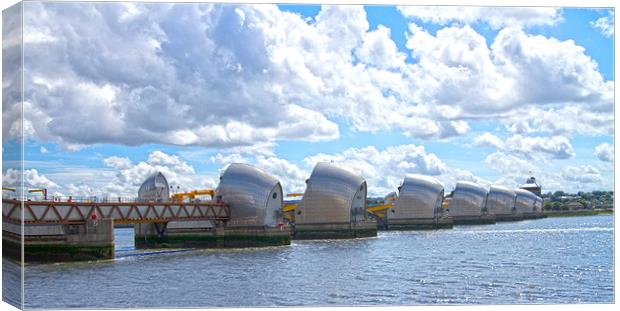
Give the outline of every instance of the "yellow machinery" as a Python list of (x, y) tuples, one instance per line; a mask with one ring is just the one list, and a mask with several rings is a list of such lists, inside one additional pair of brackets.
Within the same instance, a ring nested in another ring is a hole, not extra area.
[(368, 206), (367, 211), (373, 214), (382, 218), (386, 217), (385, 216), (385, 212), (395, 204), (393, 203), (388, 203), (384, 204), (371, 206)]
[(395, 192), (387, 195), (384, 200), (384, 203), (382, 204), (368, 206), (367, 211), (374, 215), (375, 215), (383, 219), (385, 218), (387, 210), (394, 206), (395, 202), (397, 199), (397, 195)]
[(211, 196), (211, 199), (213, 199), (215, 195), (215, 191), (212, 189), (205, 189), (201, 190), (195, 190), (188, 192), (181, 193), (177, 193), (171, 196), (172, 201), (180, 203), (184, 202), (185, 198), (187, 198), (191, 200), (195, 199), (196, 196), (203, 195), (207, 195)]
[[(282, 213), (283, 211), (284, 217), (284, 218), (290, 222), (294, 221), (294, 216), (293, 211), (297, 208), (299, 203), (295, 202), (294, 204), (293, 202), (289, 203), (283, 202)], [(303, 197), (304, 193), (291, 193), (286, 195), (286, 197)]]
[(283, 203), (283, 212), (290, 212), (294, 210), (298, 205), (298, 203), (288, 203), (290, 204), (285, 203), (284, 205)]
[(16, 192), (16, 190), (17, 189), (13, 188), (2, 187), (3, 192), (4, 191), (7, 191)]
[(47, 189), (32, 189), (27, 191), (30, 193), (33, 193), (38, 192), (42, 193), (42, 194), (44, 198), (44, 200), (47, 200)]
[[(285, 213), (293, 211), (298, 205), (298, 203), (284, 203), (283, 206), (283, 212)], [(304, 194), (302, 193), (289, 193), (291, 194), (287, 194), (286, 197), (303, 197)]]
[[(393, 201), (395, 200), (395, 196), (386, 198), (388, 202), (380, 205), (368, 206), (367, 211), (382, 218), (385, 217), (385, 211), (392, 207), (394, 205)], [(298, 207), (298, 203), (284, 203), (282, 210), (286, 215), (290, 215), (292, 211), (293, 211)], [(287, 195), (287, 197), (299, 197), (304, 195), (301, 193), (292, 193)]]

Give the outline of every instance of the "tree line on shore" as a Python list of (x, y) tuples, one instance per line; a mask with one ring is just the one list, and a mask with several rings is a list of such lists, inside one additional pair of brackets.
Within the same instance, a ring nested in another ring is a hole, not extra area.
[(567, 193), (563, 191), (556, 191), (554, 192), (548, 192), (543, 194), (543, 201), (544, 199), (543, 208), (546, 210), (565, 210), (588, 209), (613, 209), (614, 191), (605, 191), (579, 192), (575, 194)]

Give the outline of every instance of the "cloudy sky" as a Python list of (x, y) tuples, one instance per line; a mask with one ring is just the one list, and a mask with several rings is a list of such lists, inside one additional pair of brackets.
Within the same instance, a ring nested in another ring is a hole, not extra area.
[[(383, 195), (396, 189), (406, 173), (419, 173), (437, 177), (449, 191), (458, 179), (516, 187), (533, 174), (546, 191), (564, 190), (570, 192), (613, 189), (613, 83), (614, 10), (610, 9), (477, 7), (241, 5), (134, 3), (29, 3), (24, 3), (24, 86), (25, 180), (28, 188), (45, 187), (53, 193), (67, 195), (135, 195), (141, 182), (151, 173), (162, 170), (173, 186), (186, 190), (216, 186), (220, 170), (231, 162), (251, 163), (278, 177), (287, 192), (304, 191), (304, 182), (317, 161), (330, 161), (360, 173), (369, 183), (369, 195)], [(15, 94), (19, 81), (5, 64), (3, 86), (3, 179), (6, 184), (18, 179), (13, 168), (20, 110)], [(19, 38), (4, 29), (3, 53), (6, 60), (18, 54)]]

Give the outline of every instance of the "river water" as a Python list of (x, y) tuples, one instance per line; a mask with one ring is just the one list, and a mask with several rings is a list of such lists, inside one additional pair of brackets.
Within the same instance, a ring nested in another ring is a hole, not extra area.
[(377, 238), (352, 240), (294, 241), (291, 246), (254, 249), (222, 250), (189, 250), (151, 254), (133, 250), (133, 229), (116, 229), (116, 260), (84, 263), (26, 265), (25, 280), (26, 308), (97, 308), (293, 306), (498, 304), (585, 303), (613, 303), (613, 216), (591, 216), (586, 217), (553, 218), (476, 226), (458, 226), (453, 229), (423, 232), (380, 232)]

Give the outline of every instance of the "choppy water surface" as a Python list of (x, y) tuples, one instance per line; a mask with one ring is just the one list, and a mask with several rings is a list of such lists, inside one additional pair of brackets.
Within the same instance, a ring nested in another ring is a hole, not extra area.
[(560, 303), (580, 303), (613, 302), (613, 216), (592, 216), (586, 217), (554, 218), (479, 226), (458, 226), (453, 229), (427, 232), (379, 232), (379, 237), (357, 240), (296, 241), (290, 246), (259, 249), (229, 250), (197, 250), (137, 256), (132, 244), (133, 229), (117, 229), (117, 259), (103, 262), (36, 265), (26, 265), (25, 288), (26, 307), (68, 308), (125, 307), (293, 306), (356, 305), (483, 304)]

